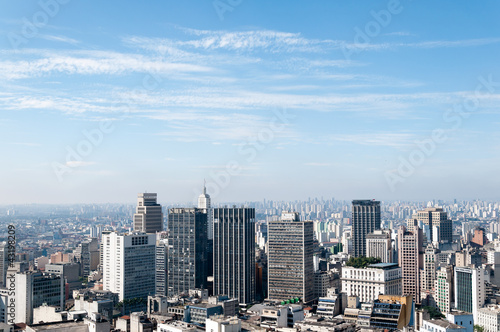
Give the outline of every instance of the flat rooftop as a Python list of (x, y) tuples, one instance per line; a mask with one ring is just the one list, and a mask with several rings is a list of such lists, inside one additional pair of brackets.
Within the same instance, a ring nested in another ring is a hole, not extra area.
[(368, 265), (369, 268), (373, 268), (384, 269), (390, 269), (397, 268), (400, 266), (396, 263), (375, 263), (377, 264), (372, 264)]

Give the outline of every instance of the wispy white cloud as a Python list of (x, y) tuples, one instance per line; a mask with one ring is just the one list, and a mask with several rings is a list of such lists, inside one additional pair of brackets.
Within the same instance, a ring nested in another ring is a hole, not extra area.
[(374, 133), (352, 134), (338, 134), (329, 136), (328, 139), (330, 140), (346, 142), (364, 145), (383, 146), (397, 148), (401, 148), (409, 146), (414, 143), (413, 142), (416, 136), (412, 133), (398, 133), (386, 132), (380, 133), (376, 132)]
[(37, 37), (47, 40), (52, 41), (58, 42), (71, 44), (72, 45), (76, 45), (80, 43), (81, 42), (77, 40), (66, 36), (53, 35), (43, 34), (38, 34)]
[(43, 52), (40, 57), (30, 60), (8, 60), (0, 61), (0, 75), (6, 79), (18, 79), (36, 77), (58, 73), (69, 75), (77, 74), (84, 75), (123, 74), (133, 72), (155, 73), (210, 72), (212, 69), (206, 66), (179, 62), (170, 62), (156, 56), (156, 58), (138, 54), (128, 54), (115, 52), (101, 51), (70, 51), (60, 55), (50, 52)]

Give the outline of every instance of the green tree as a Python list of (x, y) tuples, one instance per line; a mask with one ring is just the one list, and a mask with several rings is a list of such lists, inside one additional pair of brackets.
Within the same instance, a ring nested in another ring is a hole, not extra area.
[(364, 268), (368, 266), (369, 265), (378, 263), (382, 262), (380, 258), (360, 256), (361, 257), (351, 257), (346, 263), (347, 266), (358, 268)]
[(429, 306), (424, 306), (422, 309), (426, 310), (429, 314), (431, 319), (444, 318), (446, 317), (437, 309), (437, 308)]
[(483, 327), (479, 325), (474, 325), (473, 329), (474, 329), (475, 332), (484, 332), (484, 327)]

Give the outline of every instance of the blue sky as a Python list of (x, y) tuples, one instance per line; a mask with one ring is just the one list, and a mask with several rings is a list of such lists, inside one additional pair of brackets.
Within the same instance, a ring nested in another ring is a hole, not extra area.
[(3, 158), (0, 164), (0, 203), (132, 202), (140, 191), (158, 192), (161, 202), (193, 201), (205, 178), (214, 201), (288, 200), (312, 197), (399, 199), (498, 199), (500, 137), (499, 133), (500, 67), (499, 2), (432, 1), (273, 1), (226, 0), (206, 1), (151, 1), (145, 2), (53, 0), (22, 2), (0, 0), (0, 147)]

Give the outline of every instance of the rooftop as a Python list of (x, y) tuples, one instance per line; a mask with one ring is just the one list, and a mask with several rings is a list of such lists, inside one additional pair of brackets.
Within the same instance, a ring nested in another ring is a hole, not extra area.
[(384, 269), (384, 270), (389, 269), (397, 268), (400, 266), (396, 263), (375, 263), (377, 264), (372, 264), (368, 265), (369, 268), (373, 268)]
[(424, 320), (424, 322), (426, 322), (434, 324), (447, 329), (464, 329), (465, 331), (465, 328), (459, 325), (455, 324), (443, 319), (433, 319), (429, 320)]

